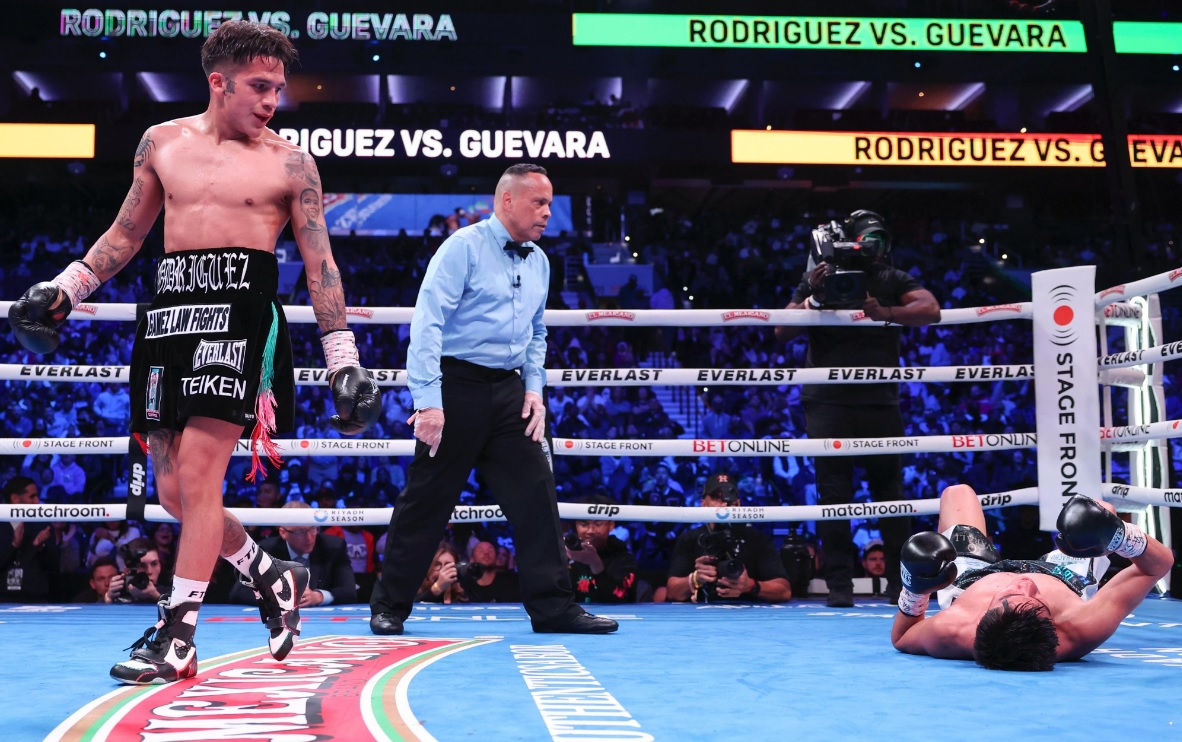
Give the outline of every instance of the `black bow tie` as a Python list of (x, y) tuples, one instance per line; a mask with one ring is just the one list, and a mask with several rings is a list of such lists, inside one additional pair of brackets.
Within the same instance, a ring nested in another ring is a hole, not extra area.
[(523, 259), (527, 258), (532, 251), (534, 247), (515, 241), (507, 241), (503, 249), (508, 252), (515, 252)]

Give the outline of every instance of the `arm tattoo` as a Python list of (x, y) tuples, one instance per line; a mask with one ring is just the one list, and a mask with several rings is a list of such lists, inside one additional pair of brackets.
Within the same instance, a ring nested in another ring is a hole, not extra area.
[(154, 149), (155, 145), (151, 138), (149, 133), (145, 132), (136, 149), (133, 166), (137, 168), (141, 167)]
[(139, 178), (136, 178), (123, 204), (117, 220), (118, 225), (130, 232), (136, 231), (136, 225), (132, 218), (132, 213), (142, 200), (143, 180)]
[(302, 180), (314, 188), (320, 188), (320, 180), (315, 163), (310, 156), (302, 152), (297, 152), (289, 155), (285, 163), (285, 168), (288, 176), (294, 179)]
[(324, 226), (317, 221), (320, 215), (323, 200), (318, 190), (311, 188), (304, 188), (299, 197), (301, 211), (305, 215), (307, 222), (305, 229), (311, 232), (320, 232), (324, 231)]
[(173, 465), (170, 453), (177, 432), (169, 429), (161, 429), (148, 433), (149, 452), (152, 458), (154, 470), (161, 474), (171, 474), (173, 470)]
[(346, 327), (344, 294), (339, 270), (332, 268), (326, 259), (321, 264), (321, 276), (319, 281), (309, 280), (309, 294), (321, 333)]
[(92, 248), (87, 257), (88, 263), (93, 266), (96, 274), (102, 276), (116, 273), (126, 266), (136, 251), (133, 247), (123, 248), (112, 245), (104, 235), (99, 240)]

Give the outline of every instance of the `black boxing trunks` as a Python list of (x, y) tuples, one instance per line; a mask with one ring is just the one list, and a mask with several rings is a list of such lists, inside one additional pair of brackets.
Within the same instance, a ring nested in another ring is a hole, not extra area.
[(259, 250), (231, 247), (169, 253), (157, 264), (156, 297), (137, 327), (130, 371), (130, 387), (133, 433), (143, 434), (160, 429), (182, 430), (190, 416), (208, 417), (244, 426), (255, 445), (256, 458), (261, 446), (274, 462), (277, 455), (269, 434), (294, 428), (294, 376), (290, 343), (284, 312), (277, 300), (278, 264), (274, 254)]
[(969, 587), (985, 576), (998, 573), (1042, 574), (1056, 577), (1078, 595), (1083, 596), (1085, 588), (1089, 586), (1089, 578), (1077, 574), (1064, 564), (1057, 564), (1041, 560), (1002, 560), (983, 568), (967, 572), (958, 576), (953, 585), (963, 590)]
[(1046, 555), (1039, 560), (1003, 560), (988, 537), (975, 527), (961, 524), (945, 530), (943, 534), (951, 540), (957, 552), (958, 576), (950, 586), (937, 592), (939, 606), (946, 609), (965, 590), (982, 578), (991, 574), (1002, 573), (1043, 574), (1056, 577), (1075, 593), (1086, 599), (1095, 593), (1097, 584), (1108, 564), (1108, 560), (1083, 559), (1067, 557), (1057, 550)]

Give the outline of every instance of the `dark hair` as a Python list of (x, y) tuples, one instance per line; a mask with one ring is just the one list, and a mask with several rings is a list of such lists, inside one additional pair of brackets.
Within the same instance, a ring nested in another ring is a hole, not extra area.
[(117, 562), (111, 556), (104, 556), (96, 559), (92, 564), (90, 570), (90, 576), (92, 579), (100, 566), (109, 566), (119, 570)]
[(883, 553), (885, 557), (886, 550), (885, 547), (882, 543), (876, 542), (868, 545), (864, 550), (862, 556), (863, 559), (867, 558), (871, 553), (877, 551)]
[(298, 53), (291, 41), (286, 35), (269, 25), (242, 20), (232, 20), (223, 23), (205, 40), (201, 52), (201, 63), (206, 76), (228, 63), (240, 65), (259, 57), (273, 58), (283, 63), (286, 75), (298, 61)]
[(544, 176), (547, 175), (546, 169), (539, 165), (527, 163), (519, 163), (513, 165), (506, 169), (502, 176), (511, 176), (518, 177), (523, 176), (529, 173), (537, 173)]
[(975, 661), (986, 669), (1028, 671), (1049, 671), (1054, 668), (1057, 648), (1059, 643), (1053, 622), (1044, 605), (1025, 605), (1013, 608), (1008, 603), (1001, 607), (986, 612), (978, 624), (973, 650)]
[(3, 496), (6, 501), (13, 495), (23, 492), (29, 485), (36, 485), (35, 481), (27, 477), (21, 476), (15, 476), (8, 480), (3, 487)]

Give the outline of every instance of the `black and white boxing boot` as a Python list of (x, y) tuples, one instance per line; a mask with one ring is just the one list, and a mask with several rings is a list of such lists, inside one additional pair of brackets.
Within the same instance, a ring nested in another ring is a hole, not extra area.
[(193, 639), (199, 603), (183, 603), (171, 608), (167, 607), (167, 597), (157, 603), (159, 619), (156, 624), (144, 632), (143, 636), (127, 648), (132, 652), (129, 659), (115, 664), (110, 671), (111, 677), (121, 683), (134, 685), (165, 684), (196, 676), (197, 670), (197, 654)]

